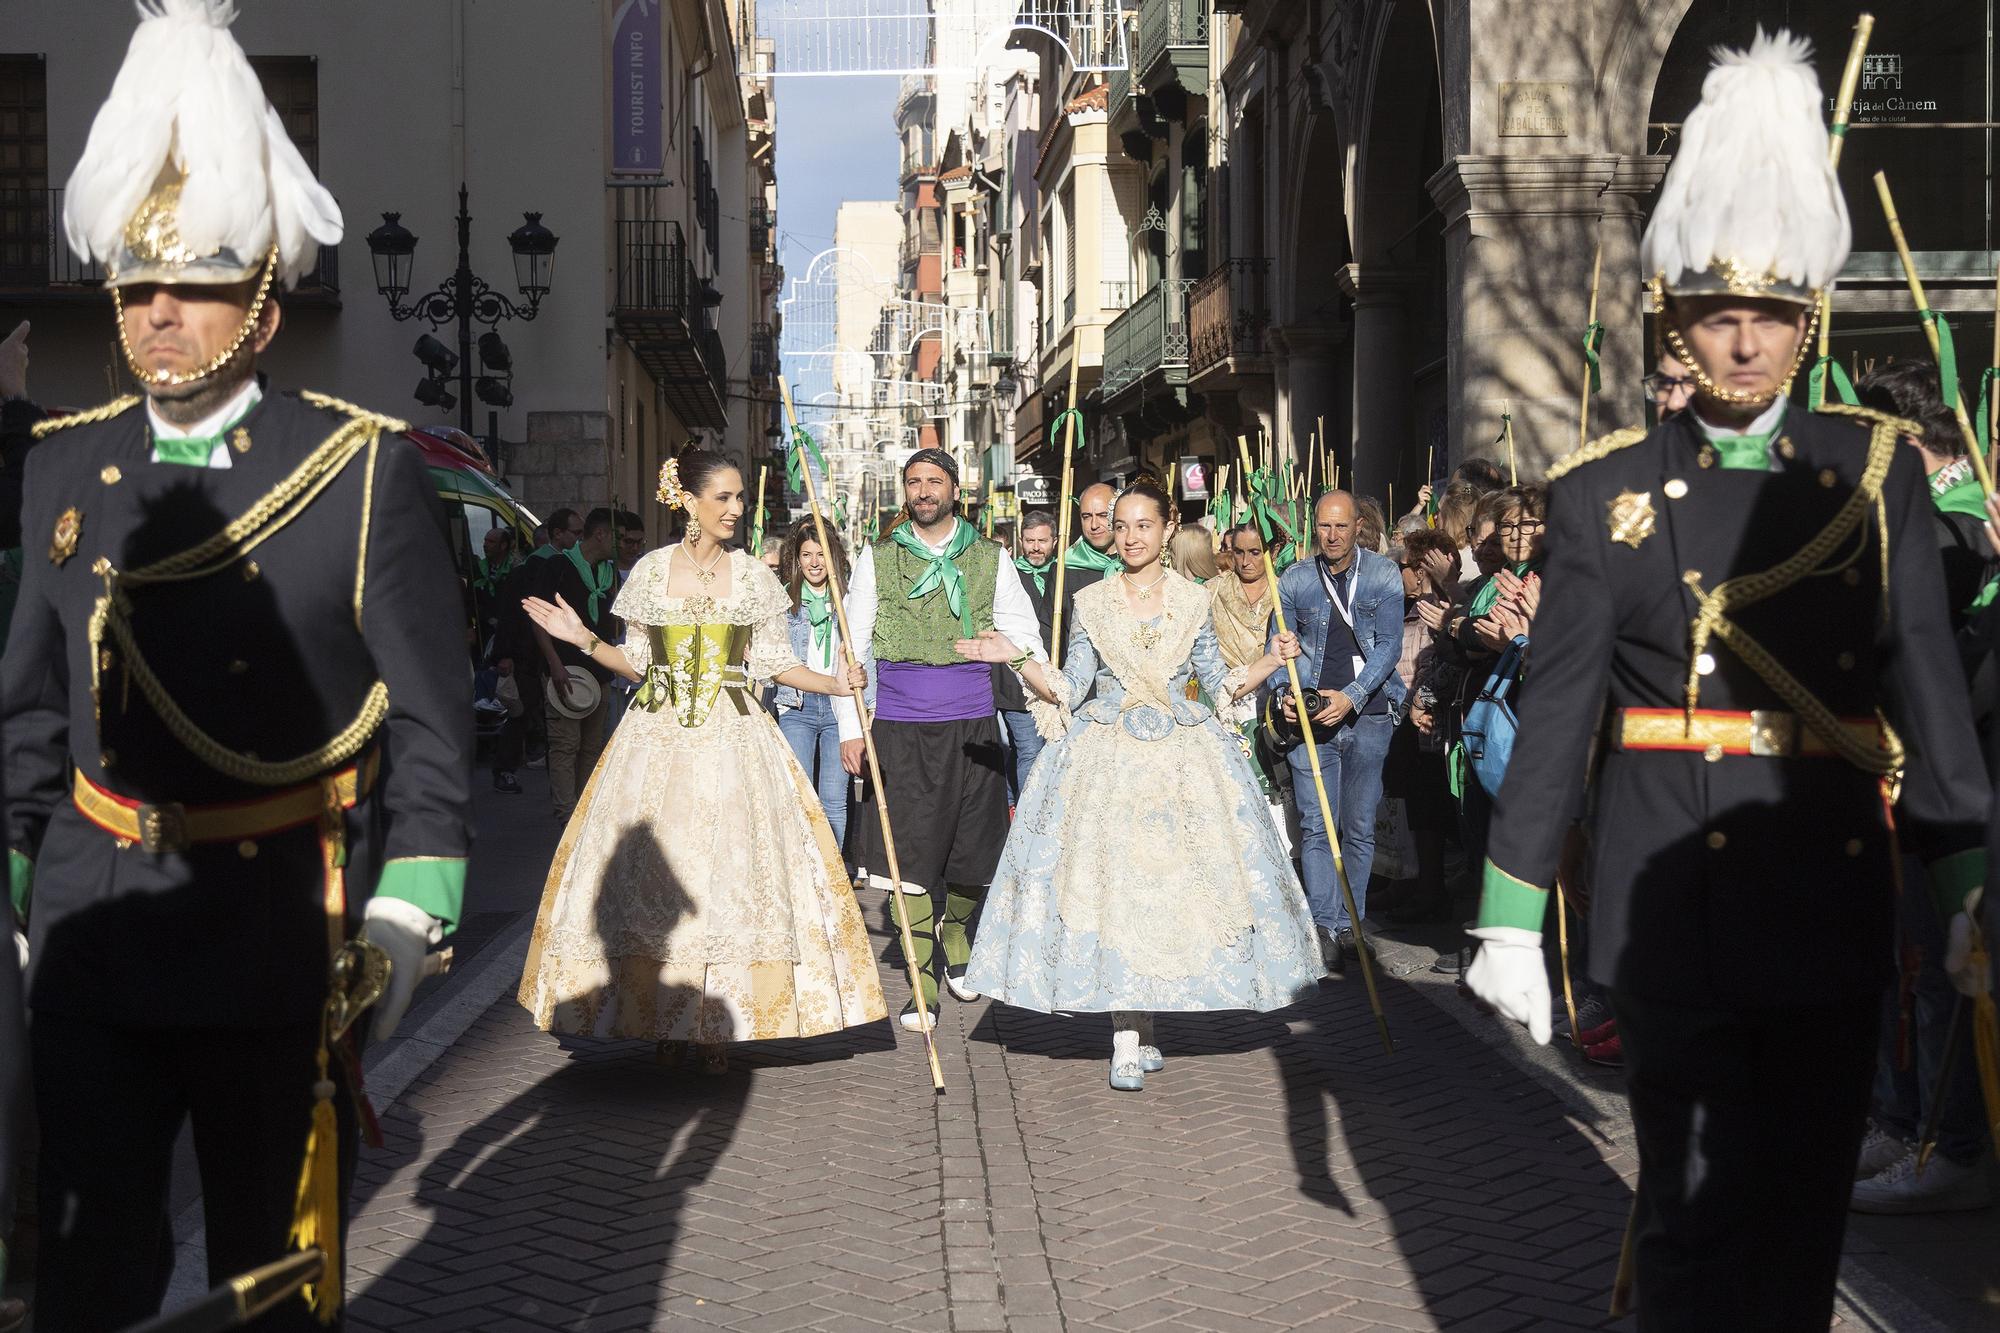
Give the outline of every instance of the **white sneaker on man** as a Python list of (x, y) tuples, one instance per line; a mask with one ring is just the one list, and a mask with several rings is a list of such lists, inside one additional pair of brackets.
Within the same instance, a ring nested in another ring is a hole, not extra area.
[(1855, 1181), (1864, 1181), (1882, 1172), (1912, 1150), (1909, 1142), (1880, 1128), (1871, 1120), (1859, 1150), (1854, 1177)]
[(1972, 1210), (1986, 1207), (1992, 1201), (1984, 1162), (1966, 1166), (1933, 1152), (1920, 1176), (1916, 1168), (1916, 1150), (1912, 1148), (1888, 1167), (1868, 1179), (1855, 1184), (1850, 1206), (1853, 1211), (1875, 1214), (1903, 1214)]
[(980, 993), (966, 984), (965, 978), (967, 969), (963, 967), (945, 969), (945, 983), (950, 992), (959, 1002), (972, 1003), (981, 998)]

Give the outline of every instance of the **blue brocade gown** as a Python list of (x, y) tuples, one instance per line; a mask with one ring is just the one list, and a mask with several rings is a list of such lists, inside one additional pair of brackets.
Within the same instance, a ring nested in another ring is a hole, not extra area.
[(1324, 971), (1303, 891), (1279, 840), (1239, 735), (1186, 693), (1192, 677), (1215, 699), (1225, 699), (1244, 677), (1220, 659), (1204, 589), (1169, 571), (1158, 617), (1141, 621), (1126, 607), (1121, 574), (1079, 592), (1061, 684), (1067, 700), (1090, 699), (1074, 711), (1032, 700), (1039, 720), (1062, 719), (1067, 729), (1041, 753), (1021, 793), (1012, 827), (985, 903), (967, 978), (969, 986), (1004, 1003), (1042, 1012), (1276, 1010), (1309, 996)]

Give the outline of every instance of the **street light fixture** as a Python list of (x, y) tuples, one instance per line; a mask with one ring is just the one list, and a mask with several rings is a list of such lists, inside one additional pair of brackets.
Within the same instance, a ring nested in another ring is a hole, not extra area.
[[(472, 404), (474, 393), (472, 324), (476, 322), (491, 328), (508, 319), (533, 320), (550, 286), (558, 237), (542, 225), (540, 213), (524, 213), (524, 223), (507, 238), (513, 253), (517, 284), (526, 305), (517, 305), (472, 272), (469, 259), (470, 222), (467, 187), (461, 183), (457, 220), (457, 269), (434, 289), (406, 307), (401, 300), (408, 293), (417, 237), (401, 225), (399, 213), (384, 212), (383, 223), (367, 236), (378, 288), (396, 322), (421, 318), (435, 329), (455, 320), (458, 334), (456, 355), (428, 334), (418, 344), (418, 355), (433, 372), (417, 395), (419, 402), (447, 410), (456, 402), (460, 410), (460, 428), (473, 434)], [(450, 373), (455, 364), (460, 384), (456, 397), (443, 390), (442, 378)], [(452, 358), (452, 364), (441, 367), (425, 343)], [(494, 397), (512, 398), (496, 382)], [(506, 367), (487, 365), (504, 373), (512, 364), (509, 356)], [(507, 354), (495, 335), (489, 334), (503, 354)]]

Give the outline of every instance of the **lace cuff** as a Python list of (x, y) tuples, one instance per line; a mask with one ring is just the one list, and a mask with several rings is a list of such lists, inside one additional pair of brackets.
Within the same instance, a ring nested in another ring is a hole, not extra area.
[(1228, 724), (1238, 726), (1255, 719), (1257, 712), (1257, 693), (1253, 691), (1237, 699), (1236, 694), (1249, 680), (1249, 666), (1232, 667), (1221, 680), (1220, 693), (1212, 696), (1218, 718)]
[(643, 678), (651, 665), (651, 642), (647, 627), (637, 622), (628, 621), (625, 635), (620, 647), (636, 675)]
[(1062, 738), (1067, 732), (1072, 720), (1072, 714), (1067, 704), (1051, 704), (1030, 688), (1027, 692), (1028, 710), (1038, 733), (1045, 741), (1054, 741)]

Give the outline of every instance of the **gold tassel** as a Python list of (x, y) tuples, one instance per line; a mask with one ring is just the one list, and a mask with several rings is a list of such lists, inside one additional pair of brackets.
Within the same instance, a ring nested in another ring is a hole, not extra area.
[(328, 1075), (328, 1052), (323, 1042), (317, 1056), (319, 1077), (314, 1086), (315, 1105), (295, 1201), (294, 1215), (288, 1240), (297, 1250), (319, 1249), (326, 1256), (322, 1281), (304, 1286), (303, 1295), (323, 1326), (332, 1324), (342, 1304), (339, 1216), (338, 1127), (334, 1104), (335, 1086)]

